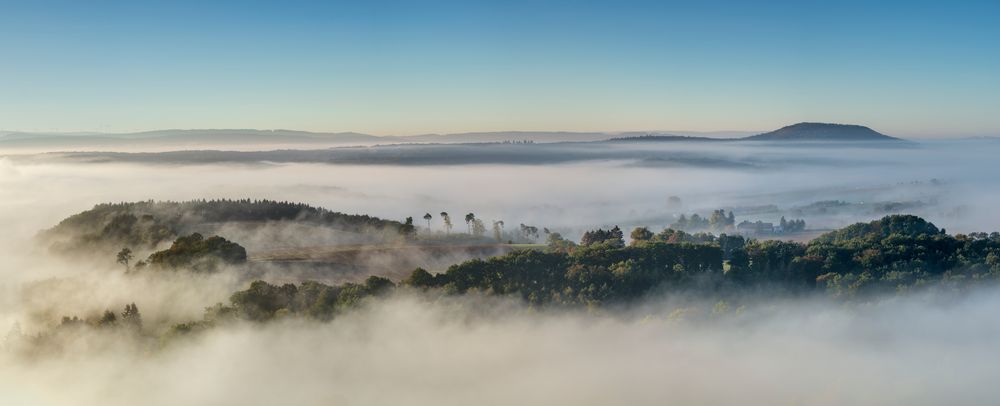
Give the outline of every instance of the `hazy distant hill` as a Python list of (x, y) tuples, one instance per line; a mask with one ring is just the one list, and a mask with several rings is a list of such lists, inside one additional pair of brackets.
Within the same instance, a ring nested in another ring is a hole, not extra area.
[(755, 141), (896, 141), (900, 139), (882, 134), (867, 127), (858, 125), (833, 124), (825, 123), (804, 123), (793, 124), (774, 131), (743, 138), (744, 140)]
[(542, 143), (551, 142), (582, 142), (608, 140), (616, 135), (602, 132), (578, 132), (556, 131), (497, 131), (495, 132), (475, 132), (444, 134), (429, 134), (410, 136), (387, 137), (402, 142), (460, 143), (519, 141), (526, 141)]
[(456, 144), (515, 142), (549, 143), (572, 142), (626, 142), (775, 141), (893, 141), (898, 140), (862, 126), (818, 123), (799, 123), (766, 133), (754, 135), (737, 132), (698, 133), (694, 132), (622, 132), (618, 133), (600, 132), (518, 131), (476, 132), (445, 134), (429, 134), (410, 136), (380, 136), (350, 132), (326, 133), (286, 130), (226, 129), (164, 130), (128, 133), (103, 134), (97, 133), (46, 133), (0, 132), (0, 149), (14, 149), (44, 151), (108, 151), (112, 152), (193, 150), (200, 149), (237, 150), (293, 149), (311, 149), (329, 147), (411, 143)]
[(0, 148), (47, 149), (45, 150), (142, 148), (163, 149), (222, 148), (238, 146), (296, 146), (319, 147), (349, 144), (373, 144), (385, 141), (382, 137), (351, 132), (337, 133), (316, 133), (301, 131), (281, 130), (229, 129), (199, 129), (197, 130), (162, 130), (128, 133), (99, 134), (91, 133), (41, 133), (7, 132), (0, 133)]
[(516, 131), (478, 132), (447, 134), (429, 134), (410, 136), (380, 136), (350, 132), (326, 133), (286, 130), (220, 129), (205, 129), (183, 130), (172, 129), (129, 133), (46, 133), (0, 132), (0, 149), (32, 149), (42, 151), (65, 151), (76, 150), (99, 151), (129, 151), (140, 150), (157, 151), (203, 149), (232, 149), (317, 148), (353, 145), (360, 146), (381, 144), (418, 143), (491, 143), (509, 141), (524, 141), (540, 143), (597, 141), (613, 138), (617, 134), (596, 132), (562, 132)]
[(902, 140), (882, 134), (867, 127), (856, 125), (817, 123), (798, 123), (770, 132), (736, 138), (724, 138), (697, 136), (685, 136), (666, 134), (643, 134), (639, 135), (627, 134), (607, 140), (614, 143), (660, 142), (710, 142), (727, 141), (735, 142), (744, 141), (774, 141), (779, 142), (818, 141), (851, 142), (884, 141), (902, 141)]

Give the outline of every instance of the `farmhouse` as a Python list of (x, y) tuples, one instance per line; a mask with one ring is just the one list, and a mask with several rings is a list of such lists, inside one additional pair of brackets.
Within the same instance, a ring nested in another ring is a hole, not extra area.
[(768, 235), (780, 231), (775, 228), (774, 223), (758, 221), (755, 222), (743, 221), (737, 225), (737, 232), (740, 234), (749, 236), (762, 235)]

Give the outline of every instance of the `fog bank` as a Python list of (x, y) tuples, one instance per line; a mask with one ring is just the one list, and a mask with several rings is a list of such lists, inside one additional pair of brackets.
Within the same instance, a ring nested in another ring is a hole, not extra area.
[(297, 321), (278, 322), (259, 327), (240, 325), (217, 329), (187, 341), (181, 341), (156, 354), (139, 354), (124, 344), (71, 352), (58, 358), (36, 363), (4, 360), (0, 378), (4, 404), (220, 404), (412, 404), (416, 405), (687, 404), (724, 405), (738, 404), (883, 405), (986, 404), (1000, 394), (992, 382), (1000, 371), (1000, 357), (993, 348), (1000, 337), (1000, 325), (991, 314), (1000, 302), (1000, 292), (990, 289), (956, 300), (944, 301), (925, 296), (893, 300), (874, 306), (847, 308), (824, 302), (772, 302), (722, 314), (682, 317), (668, 304), (652, 304), (633, 314), (592, 314), (530, 311), (508, 303), (477, 304), (475, 298), (435, 301), (406, 295), (374, 304), (325, 324)]

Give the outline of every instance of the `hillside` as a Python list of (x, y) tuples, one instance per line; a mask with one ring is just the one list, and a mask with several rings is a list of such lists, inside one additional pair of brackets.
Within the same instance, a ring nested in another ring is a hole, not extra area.
[(56, 251), (67, 253), (86, 251), (118, 249), (124, 246), (147, 250), (181, 235), (197, 232), (208, 235), (223, 234), (242, 243), (284, 235), (304, 234), (352, 241), (380, 241), (398, 238), (413, 228), (401, 223), (365, 215), (346, 214), (298, 203), (243, 199), (239, 200), (201, 200), (180, 202), (152, 201), (100, 204), (89, 210), (70, 216), (39, 236)]
[(858, 125), (833, 124), (825, 123), (809, 123), (803, 122), (784, 127), (777, 130), (744, 138), (742, 140), (755, 141), (899, 141), (899, 139), (882, 134), (867, 127)]

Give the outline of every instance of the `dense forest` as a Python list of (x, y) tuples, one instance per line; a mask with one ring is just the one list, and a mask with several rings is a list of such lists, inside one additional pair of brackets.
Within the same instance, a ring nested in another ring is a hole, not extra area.
[[(312, 281), (278, 284), (257, 280), (231, 295), (228, 301), (207, 308), (203, 319), (174, 325), (164, 337), (183, 335), (221, 323), (241, 320), (259, 322), (292, 316), (327, 321), (373, 297), (391, 294), (394, 290), (421, 291), (433, 296), (485, 295), (512, 298), (533, 307), (575, 307), (628, 306), (655, 297), (695, 298), (700, 301), (737, 302), (760, 297), (817, 295), (846, 302), (863, 302), (891, 295), (936, 288), (960, 293), (974, 286), (994, 283), (1000, 276), (1000, 232), (950, 235), (922, 218), (909, 215), (892, 215), (867, 223), (859, 223), (823, 235), (807, 243), (748, 239), (738, 235), (691, 234), (670, 228), (655, 234), (643, 226), (632, 230), (628, 245), (619, 227), (588, 231), (578, 244), (550, 232), (546, 248), (520, 250), (486, 259), (469, 260), (436, 274), (417, 268), (399, 282), (373, 275), (363, 282), (330, 285)], [(211, 271), (222, 264), (240, 266), (246, 259), (245, 249), (222, 238), (195, 234), (176, 239), (170, 249), (156, 252), (136, 267)], [(142, 329), (138, 307), (130, 303), (120, 316), (110, 310), (87, 318), (64, 317), (59, 327), (119, 328)], [(124, 249), (117, 258), (127, 266), (132, 252)], [(35, 340), (45, 342), (48, 336), (41, 333)]]
[[(762, 295), (818, 293), (839, 300), (867, 300), (881, 294), (902, 293), (922, 288), (939, 287), (959, 290), (1000, 278), (1000, 233), (951, 235), (920, 218), (908, 215), (893, 215), (868, 223), (860, 223), (824, 235), (806, 244), (792, 242), (747, 240), (740, 236), (692, 234), (670, 229), (654, 234), (643, 228), (632, 231), (632, 242), (627, 246), (619, 229), (595, 230), (579, 245), (551, 233), (547, 250), (520, 250), (484, 260), (473, 260), (452, 266), (438, 275), (418, 268), (397, 285), (444, 295), (481, 294), (515, 297), (533, 306), (568, 306), (629, 305), (656, 292), (660, 294), (684, 293), (703, 298), (735, 298)], [(188, 332), (227, 318), (261, 321), (293, 315), (326, 320), (362, 301), (366, 297), (388, 293), (398, 284), (374, 275), (364, 282), (332, 286), (314, 282), (277, 285), (255, 280), (248, 289), (234, 293), (228, 302), (208, 309), (204, 320), (175, 326), (175, 332)]]

